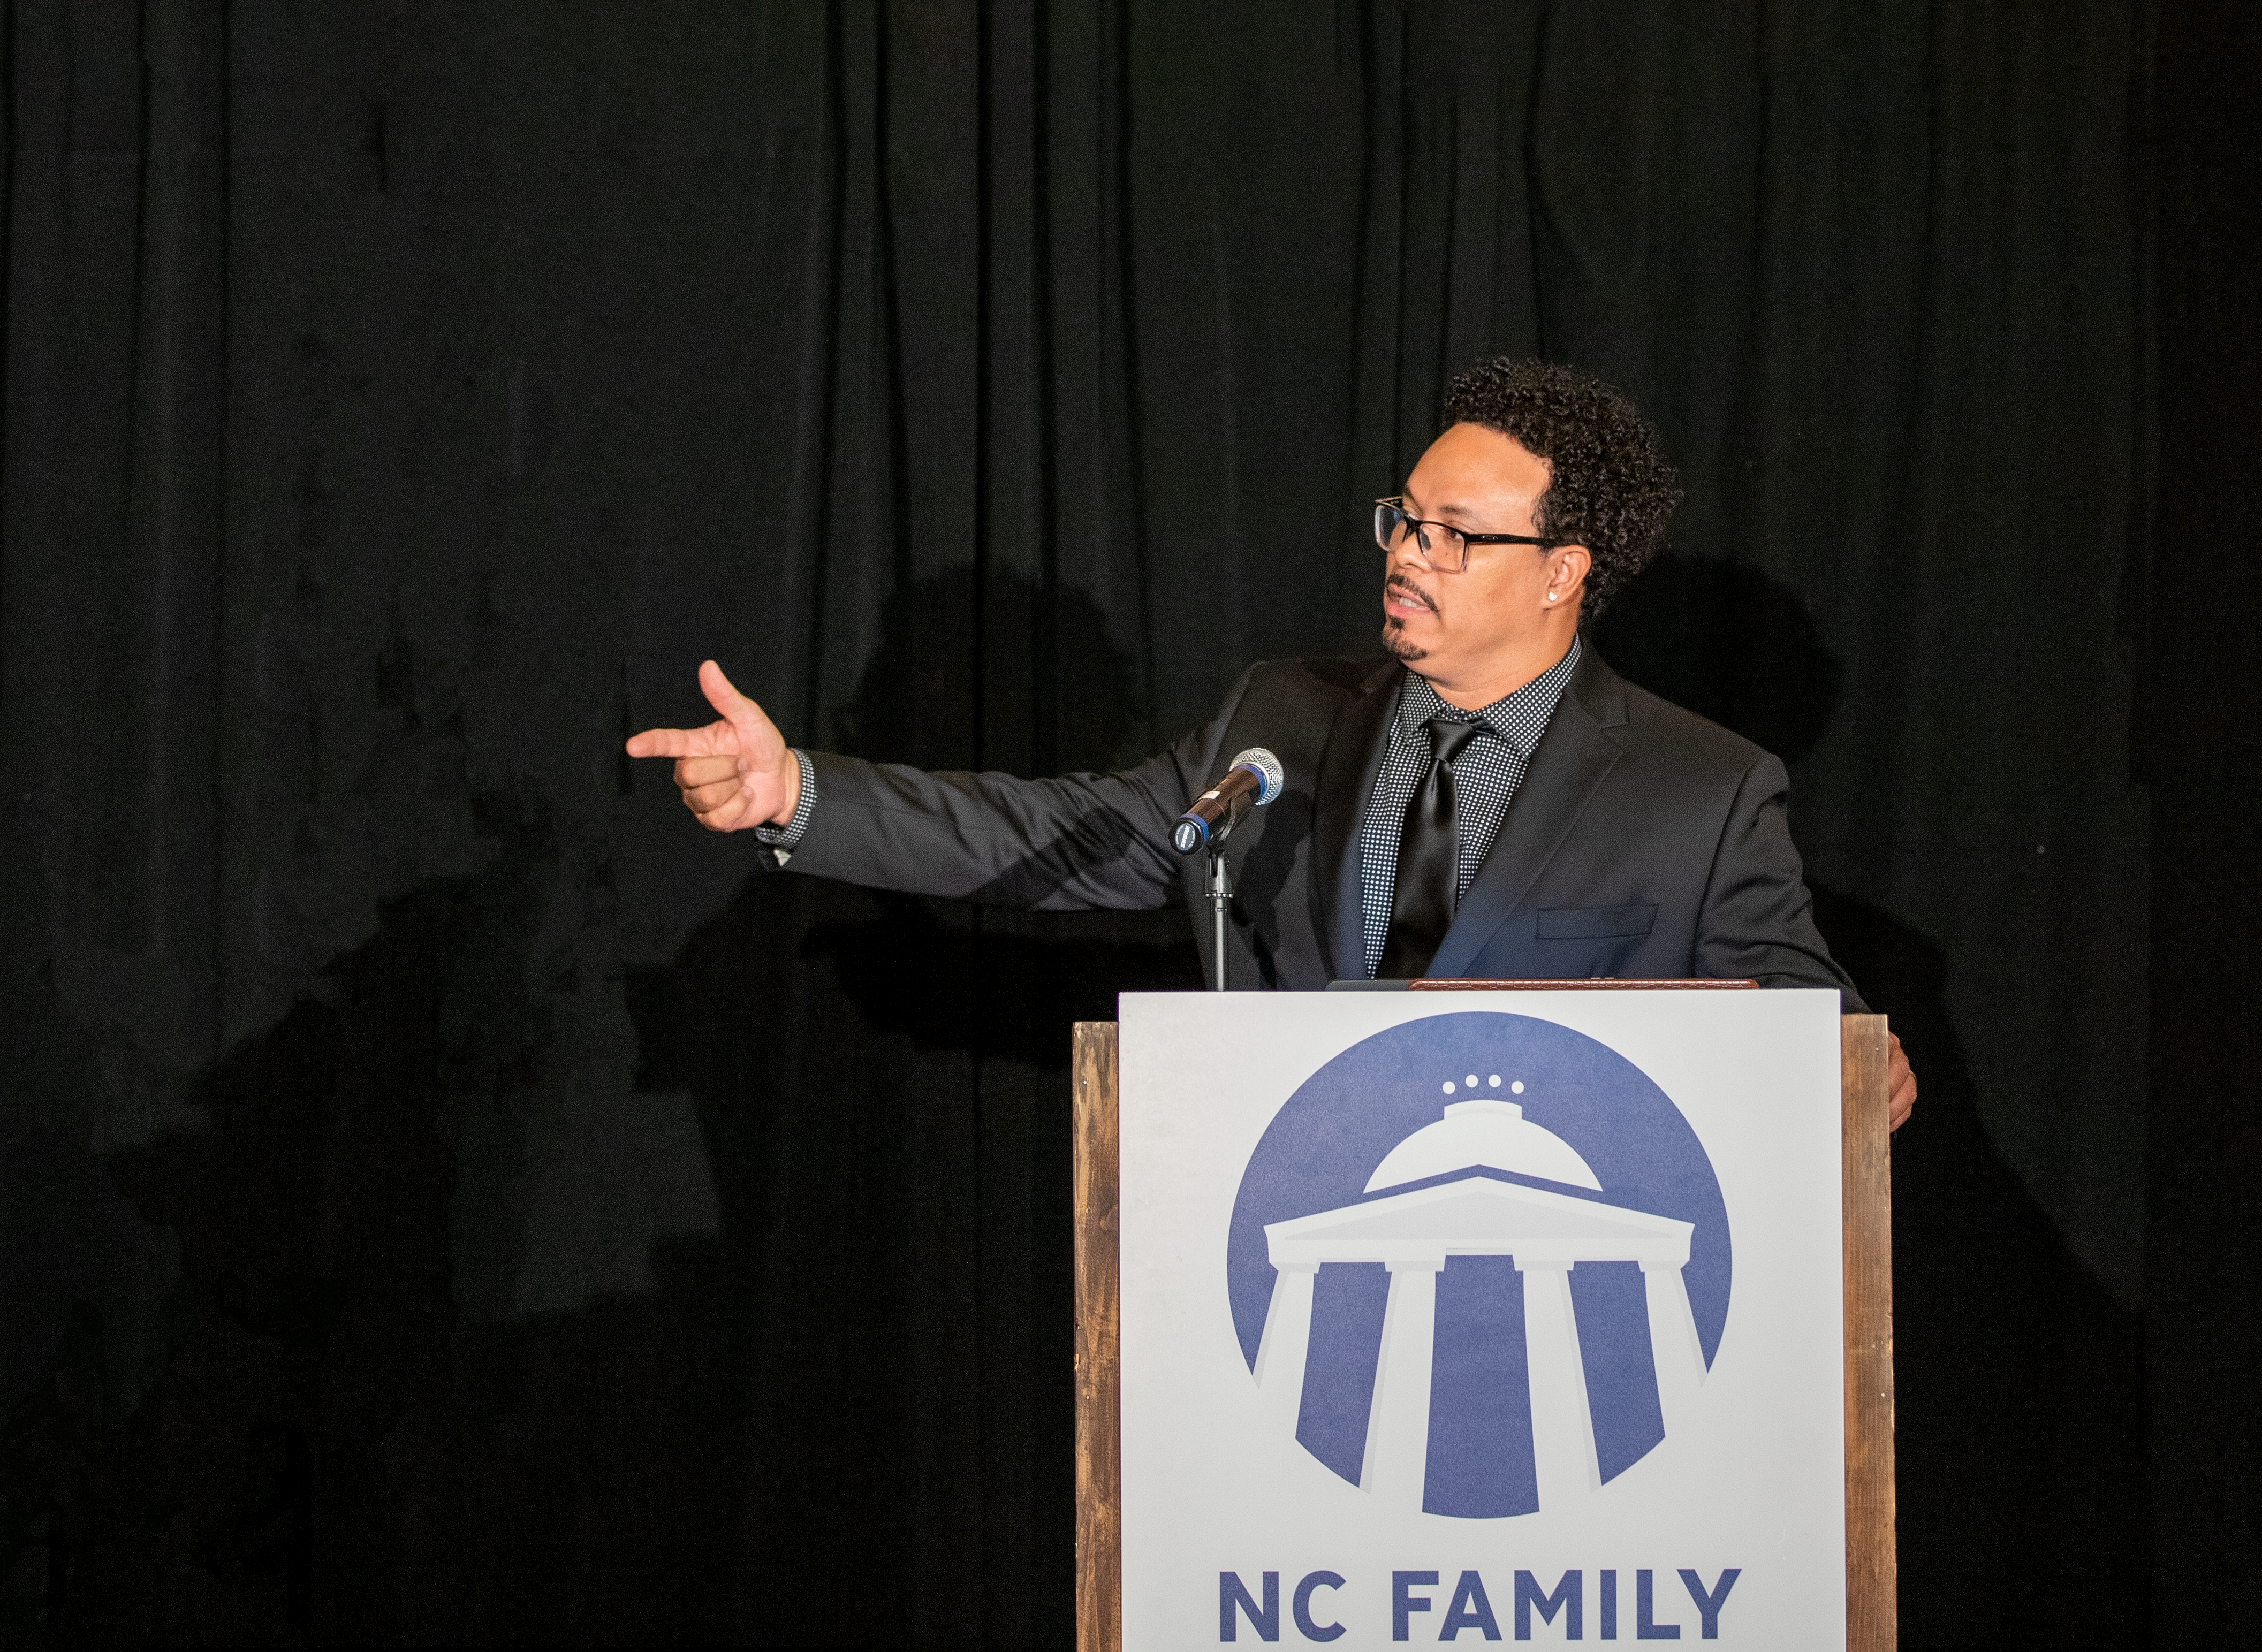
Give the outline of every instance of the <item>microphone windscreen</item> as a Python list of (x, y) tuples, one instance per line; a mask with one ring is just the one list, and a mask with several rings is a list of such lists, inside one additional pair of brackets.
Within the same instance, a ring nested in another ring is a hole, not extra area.
[(1279, 795), (1285, 783), (1285, 770), (1277, 756), (1264, 747), (1245, 749), (1233, 759), (1232, 767), (1248, 766), (1260, 777), (1260, 788), (1255, 801), (1259, 805), (1269, 803)]

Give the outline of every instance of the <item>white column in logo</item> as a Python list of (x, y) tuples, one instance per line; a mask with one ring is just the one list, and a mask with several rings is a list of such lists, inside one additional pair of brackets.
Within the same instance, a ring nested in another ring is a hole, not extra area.
[(1666, 1437), (1672, 1438), (1693, 1415), (1706, 1368), (1682, 1268), (1663, 1262), (1642, 1263), (1652, 1351)]
[(1569, 1277), (1572, 1263), (1560, 1261), (1528, 1261), (1519, 1254), (1515, 1264), (1523, 1275), (1528, 1375), (1538, 1497), (1542, 1510), (1555, 1510), (1599, 1487), (1600, 1478)]
[(1361, 1488), (1394, 1507), (1419, 1512), (1424, 1494), (1434, 1347), (1437, 1276), (1445, 1260), (1441, 1253), (1434, 1258), (1388, 1261), (1390, 1282), (1360, 1481)]
[(1290, 1262), (1276, 1266), (1276, 1277), (1255, 1367), (1262, 1409), (1270, 1426), (1281, 1437), (1293, 1439), (1296, 1433), (1307, 1366), (1317, 1262)]

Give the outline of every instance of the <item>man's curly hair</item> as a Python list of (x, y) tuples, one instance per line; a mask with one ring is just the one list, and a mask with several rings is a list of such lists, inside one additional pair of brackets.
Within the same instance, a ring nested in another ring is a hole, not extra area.
[(1502, 356), (1480, 364), (1452, 380), (1444, 401), (1445, 425), (1473, 422), (1508, 436), (1551, 465), (1551, 482), (1537, 504), (1537, 528), (1543, 536), (1586, 546), (1594, 558), (1586, 580), (1582, 620), (1591, 620), (1656, 554), (1666, 523), (1682, 498), (1675, 470), (1663, 459), (1659, 435), (1628, 399), (1607, 384), (1571, 368), (1538, 360)]

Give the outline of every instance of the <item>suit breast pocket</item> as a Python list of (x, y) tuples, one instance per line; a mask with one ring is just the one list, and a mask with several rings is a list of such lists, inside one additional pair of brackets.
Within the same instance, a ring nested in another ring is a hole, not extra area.
[(1658, 909), (1655, 904), (1635, 904), (1624, 906), (1542, 909), (1538, 914), (1537, 938), (1543, 940), (1584, 940), (1646, 936), (1653, 930)]

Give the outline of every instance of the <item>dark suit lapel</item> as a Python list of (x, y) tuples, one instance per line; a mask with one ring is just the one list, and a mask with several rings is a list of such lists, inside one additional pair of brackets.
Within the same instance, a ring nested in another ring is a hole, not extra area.
[(1402, 668), (1394, 662), (1368, 677), (1359, 693), (1337, 714), (1322, 751), (1315, 796), (1315, 862), (1311, 884), (1315, 924), (1336, 980), (1365, 977), (1360, 861), (1356, 848), (1364, 808), (1387, 749), (1390, 711), (1397, 698), (1392, 691)]
[(1429, 968), (1433, 978), (1461, 977), (1503, 923), (1516, 910), (1531, 887), (1572, 831), (1596, 789), (1618, 760), (1622, 751), (1610, 730), (1624, 722), (1623, 682), (1588, 648), (1576, 668), (1513, 799), (1499, 834), (1480, 866)]

